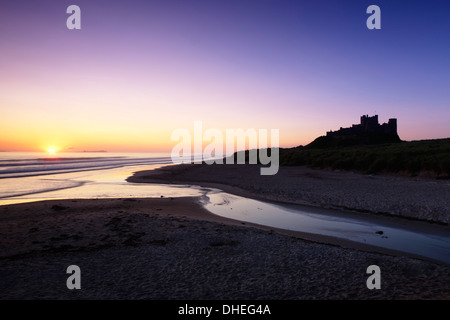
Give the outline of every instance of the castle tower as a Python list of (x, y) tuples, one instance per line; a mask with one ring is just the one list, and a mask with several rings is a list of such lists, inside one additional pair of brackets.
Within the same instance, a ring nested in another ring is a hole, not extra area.
[(362, 116), (361, 117), (361, 127), (362, 127), (364, 131), (371, 132), (372, 132), (376, 131), (379, 125), (378, 119), (378, 115), (373, 115), (375, 116), (369, 117), (368, 115), (364, 115)]
[(364, 115), (360, 117), (360, 125), (364, 128), (366, 127), (366, 123), (367, 121), (368, 115)]
[(396, 118), (392, 118), (388, 120), (388, 126), (390, 130), (391, 133), (393, 133), (397, 134), (397, 120)]

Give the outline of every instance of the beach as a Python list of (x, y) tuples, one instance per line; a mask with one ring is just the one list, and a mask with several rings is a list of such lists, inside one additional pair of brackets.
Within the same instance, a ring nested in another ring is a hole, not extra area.
[(137, 172), (126, 181), (138, 183), (144, 182), (161, 183), (195, 184), (207, 187), (216, 187), (230, 193), (256, 199), (351, 211), (364, 214), (396, 216), (448, 225), (450, 221), (450, 182), (446, 180), (412, 178), (390, 175), (369, 175), (345, 171), (312, 169), (307, 167), (281, 167), (276, 175), (260, 176), (260, 167), (255, 165), (228, 164), (224, 165), (192, 165), (187, 164), (176, 166), (167, 166), (154, 170)]
[[(350, 247), (318, 237), (308, 238), (303, 234), (248, 223), (213, 215), (202, 206), (199, 197), (167, 197), (162, 194), (159, 198), (82, 199), (56, 200), (0, 206), (0, 299), (159, 299), (166, 300), (229, 299), (233, 300), (260, 299), (276, 300), (345, 299), (450, 299), (450, 270), (448, 265), (408, 257), (392, 253), (372, 252), (357, 246)], [(178, 183), (220, 187), (227, 192), (263, 199), (280, 201), (299, 191), (297, 184), (281, 187), (281, 183), (294, 173), (290, 169), (266, 183), (272, 177), (260, 177), (258, 167), (214, 166), (170, 166), (155, 170), (136, 173), (129, 181), (138, 182)], [(413, 204), (429, 211), (410, 214), (409, 218), (430, 220), (444, 224), (449, 221), (447, 211), (430, 214), (446, 203), (437, 201), (439, 194), (434, 198), (425, 198), (421, 204)], [(340, 173), (299, 168), (301, 176), (295, 180), (319, 181), (309, 191), (310, 199), (319, 199), (318, 190), (322, 175), (334, 177)], [(368, 290), (366, 268), (371, 265), (378, 265), (382, 271), (381, 290)], [(66, 268), (75, 264), (81, 268), (81, 290), (68, 290)], [(338, 206), (327, 193), (323, 192), (321, 202), (315, 204), (330, 207)], [(350, 204), (361, 204), (361, 199), (356, 196), (351, 199), (342, 199), (340, 206), (355, 210)], [(398, 202), (399, 211), (378, 210), (384, 214), (405, 215), (405, 202)], [(378, 211), (377, 207), (366, 206), (362, 216)], [(335, 192), (365, 192), (362, 187)], [(386, 203), (376, 205), (388, 207), (395, 200), (387, 198)], [(326, 179), (321, 188), (332, 188)], [(299, 203), (309, 203), (303, 198), (297, 198)], [(399, 193), (393, 196), (400, 200), (404, 198)], [(355, 179), (352, 173), (342, 173), (347, 175), (351, 179)], [(392, 178), (399, 185), (406, 183)]]

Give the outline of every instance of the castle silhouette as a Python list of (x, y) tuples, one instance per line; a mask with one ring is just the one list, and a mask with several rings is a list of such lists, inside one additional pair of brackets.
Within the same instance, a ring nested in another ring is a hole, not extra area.
[(325, 136), (321, 136), (317, 138), (305, 147), (310, 148), (321, 148), (336, 147), (356, 145), (361, 145), (387, 143), (394, 143), (401, 142), (397, 132), (397, 119), (393, 118), (389, 119), (388, 123), (379, 124), (377, 115), (372, 116), (364, 115), (360, 117), (360, 124), (354, 124), (350, 127), (346, 128), (341, 128), (336, 131), (328, 131)]
[(388, 123), (384, 123), (380, 125), (378, 121), (378, 114), (371, 117), (367, 115), (363, 115), (360, 119), (360, 124), (353, 124), (352, 127), (346, 128), (341, 128), (337, 131), (328, 131), (326, 136), (336, 136), (357, 135), (365, 133), (377, 133), (391, 135), (397, 135), (397, 118), (392, 118), (388, 120)]

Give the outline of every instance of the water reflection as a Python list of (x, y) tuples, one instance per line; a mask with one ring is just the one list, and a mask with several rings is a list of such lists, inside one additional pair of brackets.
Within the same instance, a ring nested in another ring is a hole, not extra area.
[(299, 206), (285, 206), (267, 203), (232, 195), (217, 190), (213, 190), (206, 194), (204, 204), (207, 209), (215, 214), (229, 218), (283, 229), (335, 237), (357, 242), (423, 256), (450, 264), (450, 235), (448, 227), (441, 226), (429, 227), (430, 232), (410, 230), (397, 226), (393, 219), (381, 218), (367, 220), (363, 218), (358, 219), (356, 216), (348, 214), (323, 214), (318, 212), (325, 210), (311, 208), (305, 209)]
[(29, 202), (33, 201), (59, 199), (72, 199), (76, 198), (81, 199), (104, 198), (126, 198), (131, 197), (135, 198), (156, 197), (163, 195), (167, 197), (195, 197), (200, 196), (204, 193), (199, 188), (182, 186), (146, 184), (138, 183), (129, 183), (124, 180), (136, 171), (147, 170), (152, 170), (162, 165), (155, 165), (153, 166), (135, 166), (123, 168), (78, 172), (41, 176), (15, 178), (13, 179), (1, 179), (2, 191), (0, 195), (0, 205)]

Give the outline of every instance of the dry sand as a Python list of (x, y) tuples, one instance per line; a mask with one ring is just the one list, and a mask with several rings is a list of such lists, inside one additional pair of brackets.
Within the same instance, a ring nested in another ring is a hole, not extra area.
[[(450, 299), (449, 266), (408, 258), (372, 253), (304, 240), (298, 237), (260, 228), (210, 214), (198, 202), (196, 198), (160, 198), (156, 199), (118, 199), (60, 200), (0, 206), (0, 299), (257, 299)], [(369, 290), (366, 286), (366, 268), (374, 263), (382, 269), (382, 290)], [(68, 290), (66, 286), (66, 267), (77, 264), (81, 269), (81, 290)]]

